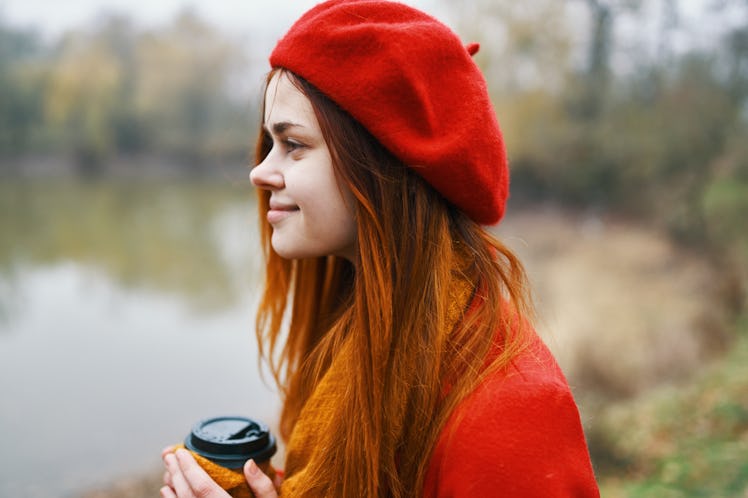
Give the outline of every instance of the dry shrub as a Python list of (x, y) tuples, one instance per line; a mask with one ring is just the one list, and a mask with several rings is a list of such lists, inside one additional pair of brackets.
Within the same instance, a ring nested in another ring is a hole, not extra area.
[(538, 329), (556, 355), (576, 393), (582, 396), (592, 394), (610, 399), (633, 396), (655, 385), (684, 378), (726, 346), (724, 314), (718, 302), (719, 283), (707, 259), (672, 244), (664, 234), (619, 220), (594, 215), (563, 212), (554, 207), (511, 213), (498, 232), (523, 258), (535, 289), (539, 315)]

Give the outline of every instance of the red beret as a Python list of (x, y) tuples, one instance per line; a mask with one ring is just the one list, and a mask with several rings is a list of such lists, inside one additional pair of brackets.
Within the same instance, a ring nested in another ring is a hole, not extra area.
[(480, 224), (495, 224), (502, 218), (508, 193), (508, 170), (503, 140), (483, 76), (471, 57), (479, 47), (474, 44), (464, 48), (458, 36), (442, 23), (420, 11), (396, 2), (376, 0), (332, 0), (317, 5), (303, 15), (278, 43), (270, 57), (271, 67), (286, 69), (308, 81), (338, 104), (370, 131), (388, 150), (419, 174), (448, 200)]

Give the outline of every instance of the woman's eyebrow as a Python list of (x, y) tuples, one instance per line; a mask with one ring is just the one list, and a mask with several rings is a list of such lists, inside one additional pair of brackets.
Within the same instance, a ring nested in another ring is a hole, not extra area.
[[(290, 128), (297, 127), (301, 128), (305, 128), (304, 125), (292, 122), (286, 121), (281, 122), (277, 122), (272, 125), (272, 130), (274, 134), (278, 135), (283, 133)], [(263, 123), (263, 129), (267, 132), (269, 132), (267, 125)]]

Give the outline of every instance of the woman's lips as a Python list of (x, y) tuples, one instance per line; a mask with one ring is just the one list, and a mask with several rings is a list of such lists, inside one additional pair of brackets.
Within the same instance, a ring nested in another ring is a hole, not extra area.
[(267, 219), (270, 224), (275, 224), (280, 222), (287, 218), (291, 215), (299, 210), (298, 206), (292, 205), (279, 205), (281, 204), (274, 205), (272, 202), (267, 213)]

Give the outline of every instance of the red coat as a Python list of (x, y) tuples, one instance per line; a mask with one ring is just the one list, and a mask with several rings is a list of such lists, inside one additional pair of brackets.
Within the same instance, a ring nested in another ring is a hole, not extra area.
[(425, 478), (424, 498), (472, 497), (533, 498), (600, 498), (577, 408), (566, 380), (548, 348), (538, 339), (536, 343), (516, 359), (509, 370), (492, 375), (460, 404), (450, 418), (437, 443)]

